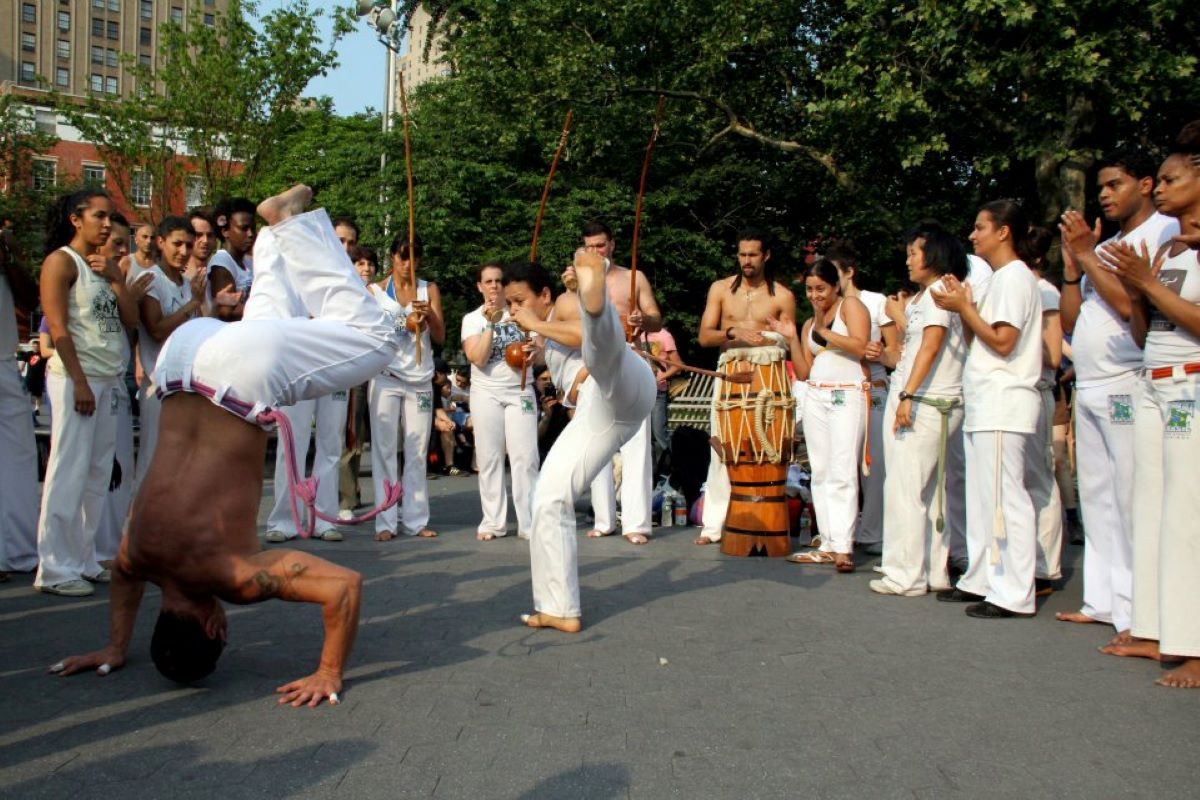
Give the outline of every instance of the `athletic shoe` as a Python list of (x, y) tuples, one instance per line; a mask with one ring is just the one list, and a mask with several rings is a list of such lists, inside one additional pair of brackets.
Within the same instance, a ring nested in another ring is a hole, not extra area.
[(45, 593), (68, 597), (84, 597), (93, 595), (95, 590), (91, 584), (84, 580), (71, 580), (59, 584), (43, 586), (34, 586), (35, 590)]
[(110, 583), (112, 578), (111, 570), (106, 568), (101, 570), (96, 576), (84, 576), (84, 579), (92, 583)]
[(327, 542), (339, 542), (344, 540), (343, 534), (339, 531), (335, 529), (331, 529), (317, 534), (317, 538)]
[(264, 537), (265, 541), (269, 543), (282, 543), (294, 538), (294, 536), (290, 536), (281, 531), (273, 530), (266, 533)]
[(927, 593), (924, 591), (917, 591), (901, 592), (893, 588), (883, 580), (870, 580), (868, 585), (871, 591), (882, 595), (903, 596), (909, 597), (922, 596)]
[(986, 601), (979, 603), (967, 606), (964, 612), (969, 616), (974, 618), (987, 619), (1012, 618), (1018, 616), (1032, 616), (1030, 615), (1019, 615), (1015, 612)]
[(984, 600), (983, 596), (967, 592), (957, 588), (948, 590), (937, 593), (936, 600), (944, 602), (977, 603)]

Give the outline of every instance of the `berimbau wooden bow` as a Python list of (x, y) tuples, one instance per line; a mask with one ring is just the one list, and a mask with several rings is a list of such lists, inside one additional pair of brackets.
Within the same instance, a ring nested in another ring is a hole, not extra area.
[(540, 204), (535, 221), (529, 261), (533, 264), (537, 259), (537, 251), (539, 235), (548, 196), (559, 161), (568, 140), (573, 120), (573, 110), (568, 110), (565, 118), (558, 145), (550, 166), (541, 197)]
[[(417, 286), (415, 240), (415, 213), (414, 190), (409, 123), (409, 113), (403, 75), (402, 71), (397, 71), (399, 96), (401, 104), (403, 141), (405, 156), (408, 210), (408, 258), (415, 292)], [(416, 363), (420, 364), (422, 360), (422, 329), (425, 322), (423, 313), (409, 314), (405, 326), (414, 334)]]
[(635, 206), (635, 217), (631, 245), (630, 270), (630, 296), (631, 310), (637, 310), (637, 295), (636, 290), (637, 266), (641, 213), (646, 186), (648, 171), (653, 151), (660, 131), (666, 96), (660, 95), (657, 103), (653, 127), (646, 147), (640, 175), (639, 186)]

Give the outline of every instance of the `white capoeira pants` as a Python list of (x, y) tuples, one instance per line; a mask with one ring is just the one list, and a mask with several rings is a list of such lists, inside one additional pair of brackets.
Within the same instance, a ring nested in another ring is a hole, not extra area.
[(539, 612), (562, 617), (581, 617), (579, 593), (575, 503), (620, 447), (637, 432), (654, 407), (658, 386), (648, 365), (626, 345), (623, 328), (614, 309), (607, 303), (598, 317), (581, 310), (583, 336), (581, 357), (591, 376), (580, 387), (576, 413), (555, 442), (541, 470), (534, 493), (533, 528), (530, 546), (534, 607)]
[(479, 488), (482, 517), (476, 532), (503, 538), (507, 533), (508, 495), (504, 479), (504, 461), (507, 452), (511, 474), (513, 504), (516, 512), (518, 534), (523, 538), (531, 537), (533, 492), (539, 469), (539, 455), (537, 447), (537, 407), (532, 385), (522, 391), (517, 385), (500, 389), (486, 388), (473, 383), (470, 392), (470, 406), (473, 423), (475, 451), (479, 473)]
[(847, 555), (852, 552), (858, 515), (860, 461), (864, 434), (863, 415), (866, 411), (861, 388), (823, 388), (810, 384), (806, 396), (803, 417), (803, 429), (811, 467), (811, 488), (815, 513), (822, 539), (821, 551)]
[(882, 541), (884, 533), (885, 482), (886, 478), (887, 450), (885, 443), (885, 419), (889, 419), (885, 409), (889, 396), (888, 385), (878, 386), (872, 384), (868, 429), (871, 458), (870, 474), (861, 477), (862, 511), (856, 534), (856, 541), (861, 544), (876, 544)]
[(161, 414), (161, 400), (157, 395), (157, 389), (150, 375), (144, 375), (139, 389), (139, 415), (140, 421), (139, 436), (134, 483), (140, 487), (152, 458), (157, 439), (158, 427)]
[(397, 482), (398, 439), (401, 435), (404, 464), (400, 478), (403, 490), (402, 504), (385, 510), (375, 518), (376, 531), (398, 533), (415, 536), (428, 525), (430, 514), (427, 484), (427, 456), (432, 423), (434, 401), (431, 381), (414, 382), (403, 380), (390, 373), (384, 373), (372, 380), (370, 386), (371, 457), (375, 498), (384, 497), (384, 481)]
[(95, 399), (95, 412), (87, 417), (76, 412), (74, 384), (70, 378), (48, 369), (46, 374), (47, 390), (52, 405), (51, 448), (43, 490), (41, 514), (38, 525), (38, 553), (40, 561), (34, 583), (38, 588), (99, 575), (101, 571), (96, 552), (96, 536), (102, 521), (111, 473), (119, 418), (119, 392), (125, 391), (120, 377), (88, 378), (89, 387)]
[[(648, 416), (644, 423), (620, 449), (622, 458), (621, 505), (621, 532), (625, 535), (638, 533), (649, 536), (653, 526), (652, 513), (653, 471), (651, 421)], [(612, 462), (604, 467), (591, 484), (591, 496), (595, 519), (595, 529), (607, 534), (616, 531), (616, 498)]]
[[(985, 597), (988, 602), (1017, 613), (1030, 614), (1035, 612), (1034, 583), (1037, 543), (1036, 514), (1025, 480), (1026, 449), (1032, 434), (997, 431), (977, 431), (966, 433), (965, 450), (967, 469), (967, 539), (969, 568), (957, 584), (959, 589)], [(997, 531), (996, 520), (997, 506), (1003, 517), (1003, 531)]]
[(157, 363), (154, 381), (160, 392), (191, 391), (209, 396), (216, 404), (256, 425), (259, 413), (345, 390), (379, 373), (393, 358), (399, 340), (392, 321), (366, 289), (349, 260), (323, 209), (316, 209), (260, 230), (254, 246), (255, 281), (241, 322), (225, 323), (209, 318), (192, 319), (176, 329), (164, 344)]
[(0, 454), (0, 525), (0, 570), (26, 572), (37, 567), (38, 491), (38, 458), (30, 398), (25, 390), (13, 354), (0, 354)]
[(1080, 612), (1094, 619), (1111, 624), (1119, 631), (1128, 631), (1132, 623), (1134, 456), (1135, 442), (1135, 413), (1139, 391), (1139, 378), (1132, 373), (1111, 383), (1095, 387), (1077, 388), (1075, 394), (1075, 431), (1077, 452), (1084, 455), (1077, 466), (1079, 501), (1084, 524), (1083, 604)]
[(1054, 399), (1051, 386), (1039, 384), (1041, 407), (1036, 431), (1030, 439), (1026, 454), (1025, 479), (1027, 488), (1035, 509), (1037, 520), (1037, 554), (1035, 578), (1057, 580), (1061, 577), (1061, 560), (1063, 517), (1061, 498), (1054, 469), (1053, 432)]
[[(727, 467), (719, 455), (710, 448), (709, 453), (710, 459), (705, 484), (702, 520), (701, 536), (715, 542), (721, 539), (731, 497), (732, 486)], [(720, 437), (719, 415), (716, 410), (716, 404), (722, 393), (722, 380), (712, 380), (712, 402), (710, 406), (710, 436)], [(802, 408), (801, 400), (797, 405), (798, 410)]]
[(1200, 431), (1196, 423), (1197, 401), (1200, 397), (1200, 376), (1179, 374), (1171, 379), (1142, 379), (1139, 404), (1135, 412), (1135, 465), (1137, 485), (1133, 500), (1134, 577), (1132, 634), (1140, 638), (1158, 640), (1163, 655), (1200, 657), (1200, 585), (1196, 577), (1200, 569), (1200, 494), (1196, 485), (1196, 467), (1200, 462)]
[(118, 553), (120, 541), (135, 489), (134, 466), (134, 454), (131, 399), (123, 379), (115, 392), (118, 398), (118, 417), (114, 455), (114, 463), (120, 467), (120, 483), (114, 487), (110, 481), (101, 522), (94, 541), (97, 561), (102, 562), (114, 560)]
[[(312, 475), (317, 480), (316, 509), (330, 517), (338, 514), (338, 470), (344, 438), (348, 391), (342, 390), (319, 398), (301, 401), (291, 406), (280, 409), (288, 418), (292, 428), (295, 444), (296, 469), (302, 472), (306, 465), (310, 443), (315, 433), (316, 447)], [(274, 488), (275, 500), (267, 521), (267, 530), (280, 532), (291, 538), (297, 536), (289, 495), (286, 456), (286, 448), (277, 445), (274, 475)], [(314, 522), (314, 531), (317, 536), (336, 527), (332, 522), (318, 518)]]
[[(912, 427), (893, 432), (891, 423), (884, 428), (884, 442), (887, 462), (890, 466), (885, 483), (884, 500), (888, 513), (884, 520), (882, 567), (885, 585), (899, 594), (917, 595), (949, 588), (948, 562), (949, 556), (949, 529), (948, 510), (944, 509), (943, 529), (939, 532), (935, 525), (939, 514), (937, 476), (943, 414), (938, 408), (917, 402), (912, 402)], [(947, 412), (947, 449), (951, 438), (962, 431), (963, 409), (961, 404)], [(898, 390), (889, 395), (884, 417), (893, 421), (899, 401)]]
[(967, 498), (966, 484), (965, 435), (961, 428), (956, 432), (952, 432), (948, 444), (946, 470), (946, 530), (948, 535), (950, 558), (951, 563), (964, 567), (968, 563), (966, 507)]

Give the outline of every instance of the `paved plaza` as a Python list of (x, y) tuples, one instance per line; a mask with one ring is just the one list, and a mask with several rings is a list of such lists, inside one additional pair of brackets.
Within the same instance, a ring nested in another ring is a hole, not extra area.
[(340, 706), (315, 709), (276, 708), (273, 688), (314, 670), (322, 638), (319, 610), (278, 602), (229, 609), (230, 643), (217, 670), (201, 687), (179, 688), (157, 675), (147, 649), (159, 595), (150, 588), (125, 668), (103, 679), (91, 674), (61, 680), (44, 673), (52, 661), (105, 643), (108, 588), (83, 601), (35, 595), (26, 574), (0, 586), (0, 793), (5, 798), (573, 798), (907, 798), (1196, 796), (1200, 693), (1155, 687), (1158, 665), (1099, 655), (1106, 628), (1055, 623), (1052, 612), (1079, 607), (1081, 547), (1066, 548), (1067, 584), (1029, 620), (973, 621), (959, 605), (874, 595), (866, 587), (877, 559), (863, 559), (854, 576), (774, 560), (729, 558), (690, 543), (696, 529), (663, 528), (648, 547), (635, 547), (616, 537), (579, 541), (585, 629), (577, 636), (524, 629), (516, 618), (531, 608), (528, 545), (514, 536), (484, 544), (473, 538), (479, 510), (475, 479), (445, 478), (430, 483), (437, 539), (374, 543), (369, 529), (348, 529), (345, 543), (308, 542), (298, 546), (359, 570), (366, 577), (362, 621)]

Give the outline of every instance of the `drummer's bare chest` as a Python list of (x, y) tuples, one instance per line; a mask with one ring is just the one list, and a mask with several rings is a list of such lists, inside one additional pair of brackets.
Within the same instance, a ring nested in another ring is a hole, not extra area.
[(749, 289), (744, 284), (736, 289), (728, 286), (722, 302), (723, 318), (731, 322), (747, 322), (764, 325), (768, 319), (779, 319), (783, 311), (783, 305), (780, 298), (769, 293), (767, 285)]

